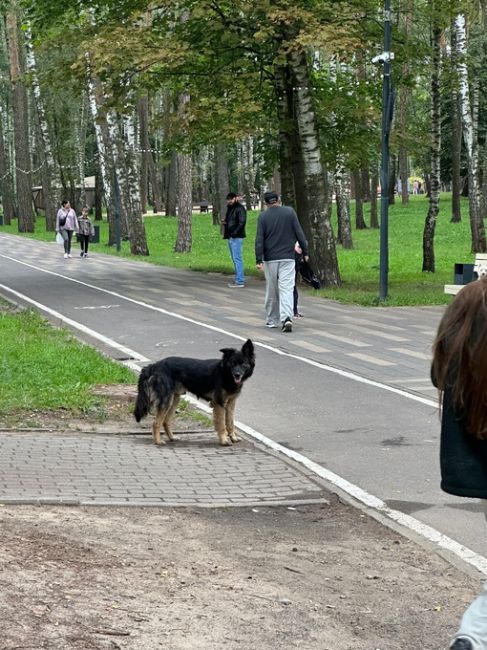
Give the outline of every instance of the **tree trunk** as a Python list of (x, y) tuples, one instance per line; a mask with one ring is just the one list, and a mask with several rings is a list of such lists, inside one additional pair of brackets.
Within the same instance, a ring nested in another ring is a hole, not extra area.
[(432, 62), (431, 85), (431, 143), (430, 147), (431, 167), (430, 184), (429, 207), (425, 223), (423, 237), (423, 257), (422, 272), (435, 272), (434, 236), (439, 206), (440, 176), (441, 123), (440, 73), (441, 57), (440, 43), (441, 39), (441, 29), (433, 24), (432, 35)]
[(346, 249), (352, 249), (353, 247), (350, 212), (350, 200), (348, 183), (346, 177), (346, 173), (342, 160), (338, 159), (335, 174), (335, 189), (337, 216), (338, 232), (337, 243), (339, 243)]
[(477, 132), (478, 110), (478, 84), (472, 91), (473, 100), (470, 102), (470, 93), (467, 63), (467, 41), (465, 16), (459, 13), (455, 20), (456, 39), (458, 55), (458, 72), (459, 76), (463, 133), (467, 155), (468, 168), (469, 206), (472, 246), (472, 253), (487, 252), (487, 246), (484, 226), (480, 213), (478, 166), (478, 145)]
[(44, 163), (41, 172), (46, 231), (54, 231), (56, 222), (57, 206), (61, 197), (56, 196), (55, 188), (59, 186), (60, 182), (57, 173), (51, 143), (51, 141), (44, 103), (44, 99), (41, 93), (38, 77), (36, 60), (32, 42), (31, 31), (29, 27), (26, 31), (26, 61), (27, 69), (30, 75), (35, 101), (39, 129), (40, 141), (44, 158)]
[(389, 176), (389, 205), (395, 204), (395, 193), (397, 177), (397, 159), (395, 154), (391, 153), (390, 157)]
[(168, 173), (167, 195), (166, 210), (166, 216), (176, 216), (178, 199), (178, 157), (177, 152), (173, 151), (171, 154), (171, 158)]
[(367, 227), (364, 218), (363, 206), (362, 187), (362, 179), (360, 171), (356, 170), (352, 172), (354, 185), (355, 203), (355, 226), (357, 230), (366, 229)]
[(277, 103), (278, 124), (279, 132), (279, 165), (281, 177), (282, 202), (286, 205), (290, 206), (297, 210), (296, 192), (294, 183), (293, 166), (292, 160), (293, 142), (297, 128), (296, 122), (294, 118), (293, 101), (293, 92), (291, 74), (289, 65), (275, 65), (275, 92)]
[(129, 196), (130, 204), (127, 221), (128, 229), (128, 235), (130, 243), (130, 250), (133, 255), (137, 255), (148, 256), (149, 254), (143, 220), (140, 193), (140, 179), (136, 156), (135, 109), (131, 113), (127, 113), (123, 118), (124, 124), (123, 132), (125, 136), (123, 139), (124, 153), (124, 159), (126, 170), (126, 175), (127, 191)]
[(310, 256), (316, 272), (325, 286), (339, 286), (341, 282), (334, 238), (330, 217), (330, 203), (325, 182), (325, 170), (322, 163), (317, 127), (310, 89), (310, 80), (307, 60), (304, 52), (296, 51), (291, 51), (288, 56), (293, 75), (293, 86), (295, 90), (295, 102), (303, 172), (303, 183), (307, 191), (308, 201), (308, 208), (306, 215), (302, 215), (303, 220), (302, 224), (309, 241)]
[(370, 202), (371, 197), (370, 194), (370, 177), (369, 166), (362, 168), (361, 172), (361, 193), (363, 202)]
[(162, 190), (160, 181), (158, 175), (153, 153), (149, 150), (148, 157), (148, 161), (149, 177), (150, 183), (152, 190), (152, 194), (154, 205), (154, 213), (162, 213), (163, 209), (163, 205)]
[(95, 179), (94, 206), (95, 221), (101, 221), (103, 217), (102, 210), (103, 187), (103, 183), (101, 174), (99, 166), (96, 168)]
[(148, 100), (147, 96), (139, 97), (137, 108), (139, 124), (140, 157), (141, 162), (140, 167), (140, 192), (142, 213), (146, 214), (147, 208), (149, 177), (149, 164), (148, 160), (149, 156), (148, 114)]
[(3, 108), (0, 104), (0, 191), (2, 199), (3, 215), (5, 225), (10, 225), (15, 216), (12, 187), (12, 176), (8, 154), (4, 137)]
[(451, 113), (452, 135), (452, 149), (451, 153), (452, 159), (452, 213), (451, 222), (461, 222), (461, 193), (462, 189), (461, 170), (462, 130), (461, 107), (458, 89), (457, 58), (456, 31), (453, 23), (451, 31), (451, 53), (453, 74), (452, 75), (452, 86), (451, 97), (452, 109)]
[(215, 145), (215, 167), (216, 179), (218, 212), (220, 216), (221, 221), (225, 218), (227, 205), (226, 204), (226, 197), (229, 192), (229, 177), (227, 153), (226, 145), (220, 142)]
[(34, 221), (31, 172), (29, 125), (27, 93), (23, 80), (22, 54), (20, 50), (18, 35), (18, 25), (16, 11), (16, 3), (12, 2), (6, 21), (10, 63), (10, 76), (12, 88), (12, 97), (15, 153), (16, 183), (18, 210), (18, 232), (35, 232)]
[[(178, 231), (174, 251), (181, 253), (189, 253), (192, 249), (192, 158), (191, 154), (185, 153), (178, 153), (177, 159), (178, 175)], [(188, 93), (182, 93), (180, 97), (178, 111), (180, 115), (183, 115), (190, 98)]]
[(90, 65), (89, 56), (86, 55), (87, 86), (89, 103), (94, 125), (98, 155), (98, 161), (99, 173), (101, 178), (107, 211), (107, 218), (109, 226), (108, 246), (113, 246), (116, 242), (116, 232), (115, 215), (116, 211), (115, 200), (115, 194), (113, 186), (113, 156), (108, 153), (111, 151), (112, 145), (109, 139), (106, 119), (103, 113), (102, 100), (102, 94), (99, 81), (92, 76)]

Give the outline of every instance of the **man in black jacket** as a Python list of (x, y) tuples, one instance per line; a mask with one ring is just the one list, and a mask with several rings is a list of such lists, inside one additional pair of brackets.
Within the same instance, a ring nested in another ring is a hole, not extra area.
[(233, 282), (228, 285), (230, 287), (243, 288), (245, 284), (243, 257), (243, 240), (246, 236), (245, 228), (246, 222), (246, 210), (238, 200), (236, 193), (229, 193), (226, 198), (227, 202), (227, 209), (223, 225), (223, 237), (228, 240), (230, 254), (235, 270), (235, 277)]
[(265, 307), (267, 316), (266, 327), (275, 328), (281, 322), (283, 332), (292, 332), (293, 302), (293, 294), (295, 279), (295, 244), (297, 240), (303, 252), (304, 261), (308, 262), (308, 243), (294, 209), (281, 205), (277, 193), (273, 191), (264, 193), (264, 201), (267, 209), (259, 215), (255, 245), (256, 261), (257, 269), (264, 270), (266, 281)]

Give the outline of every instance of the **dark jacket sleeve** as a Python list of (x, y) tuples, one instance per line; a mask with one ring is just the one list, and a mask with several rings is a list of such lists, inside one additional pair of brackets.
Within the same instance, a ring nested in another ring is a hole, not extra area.
[(294, 226), (295, 236), (301, 247), (303, 256), (308, 256), (309, 254), (308, 243), (303, 230), (300, 224), (296, 213), (294, 213)]
[(242, 205), (238, 204), (236, 209), (235, 220), (235, 226), (230, 234), (231, 237), (236, 238), (245, 237), (246, 214), (246, 210)]
[(264, 246), (263, 227), (262, 220), (261, 216), (259, 216), (257, 224), (256, 238), (255, 242), (255, 246), (256, 264), (259, 264), (263, 262), (264, 252)]

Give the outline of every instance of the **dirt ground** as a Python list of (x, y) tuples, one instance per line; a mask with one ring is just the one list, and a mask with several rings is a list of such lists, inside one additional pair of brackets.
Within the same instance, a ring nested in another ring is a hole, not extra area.
[[(0, 650), (118, 650), (187, 649), (210, 650), (292, 649), (319, 650), (445, 650), (462, 612), (481, 586), (480, 578), (469, 577), (439, 557), (330, 495), (330, 504), (289, 508), (157, 509), (0, 506)], [(36, 426), (55, 426), (55, 421), (36, 413)], [(183, 418), (178, 425), (190, 428), (196, 423)], [(88, 428), (93, 423), (74, 422), (73, 428)], [(33, 419), (24, 424), (33, 427)]]

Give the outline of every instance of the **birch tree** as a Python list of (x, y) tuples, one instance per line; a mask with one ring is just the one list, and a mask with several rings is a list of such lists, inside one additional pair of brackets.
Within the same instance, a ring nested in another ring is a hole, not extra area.
[(434, 236), (439, 206), (440, 174), (441, 117), (440, 112), (440, 74), (441, 56), (440, 41), (442, 32), (437, 23), (437, 17), (433, 11), (432, 40), (431, 101), (431, 133), (430, 154), (431, 162), (429, 208), (425, 222), (423, 237), (423, 259), (422, 270), (426, 272), (435, 272)]
[(45, 108), (43, 95), (40, 88), (36, 58), (32, 42), (32, 36), (30, 26), (25, 30), (26, 40), (26, 65), (30, 76), (33, 93), (35, 100), (35, 108), (38, 118), (40, 140), (44, 157), (44, 163), (41, 172), (46, 228), (49, 231), (54, 231), (56, 222), (57, 206), (60, 198), (56, 194), (56, 190), (60, 185), (60, 181), (55, 162), (52, 148), (50, 132)]
[(472, 253), (487, 252), (487, 245), (484, 226), (480, 211), (479, 168), (479, 152), (477, 130), (479, 90), (477, 81), (469, 82), (469, 78), (467, 62), (467, 42), (466, 19), (464, 14), (460, 13), (456, 17), (454, 22), (458, 60), (459, 93), (460, 97), (463, 133), (468, 164), (469, 215), (470, 219)]

